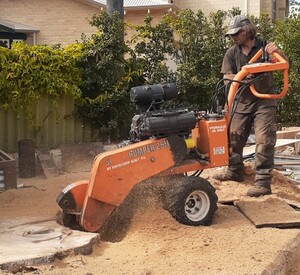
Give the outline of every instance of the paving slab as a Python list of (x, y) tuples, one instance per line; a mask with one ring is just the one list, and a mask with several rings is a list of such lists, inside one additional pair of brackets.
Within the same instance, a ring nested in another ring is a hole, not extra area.
[(45, 178), (57, 177), (59, 174), (59, 172), (54, 162), (48, 149), (39, 149), (37, 153), (37, 157), (39, 160), (43, 170), (44, 174), (47, 177)]
[(300, 227), (300, 212), (297, 211), (286, 202), (282, 200), (275, 198), (270, 197), (265, 200), (259, 200), (255, 199), (251, 200), (240, 200), (233, 203), (240, 209), (240, 210), (257, 228), (270, 227), (283, 228)]
[[(300, 139), (277, 139), (276, 143), (275, 148), (279, 149), (280, 148), (291, 144), (295, 144), (300, 142)], [(253, 155), (255, 152), (256, 144), (245, 147), (243, 153), (243, 157), (245, 157)]]
[(91, 233), (73, 230), (60, 225), (52, 218), (31, 218), (12, 220), (0, 220), (0, 265), (1, 269), (8, 269), (14, 266), (39, 264), (52, 262), (56, 256), (64, 254), (82, 254), (87, 255), (92, 253), (93, 245), (94, 244), (99, 241), (99, 234), (95, 233)]

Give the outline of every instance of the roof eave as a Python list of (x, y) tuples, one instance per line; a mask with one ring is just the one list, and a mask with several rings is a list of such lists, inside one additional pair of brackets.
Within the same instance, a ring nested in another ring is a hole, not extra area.
[(18, 32), (29, 34), (39, 33), (41, 31), (39, 30), (15, 30)]
[(153, 6), (149, 5), (151, 6), (140, 6), (136, 7), (138, 6), (130, 7), (124, 7), (124, 10), (141, 10), (148, 9), (153, 10), (166, 9), (179, 10), (179, 8), (177, 6), (173, 5), (151, 5)]
[[(174, 10), (179, 10), (179, 9), (175, 4), (169, 3), (171, 4), (162, 5), (158, 5), (134, 6), (124, 6), (124, 10), (135, 10), (152, 9), (170, 9), (170, 8)], [(92, 6), (99, 8), (106, 8), (106, 5), (103, 4), (95, 1), (93, 0), (79, 0), (81, 1), (89, 4)]]
[(104, 8), (107, 6), (103, 4), (95, 1), (93, 0), (79, 0), (82, 2), (88, 3), (89, 5), (99, 8)]

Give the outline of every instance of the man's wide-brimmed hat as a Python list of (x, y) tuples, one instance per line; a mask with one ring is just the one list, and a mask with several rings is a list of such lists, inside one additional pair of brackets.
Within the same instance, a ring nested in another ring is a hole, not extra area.
[(230, 20), (229, 27), (229, 29), (225, 35), (225, 36), (232, 35), (233, 35), (239, 32), (242, 27), (248, 24), (251, 24), (250, 20), (247, 17), (243, 15), (238, 15), (234, 17)]

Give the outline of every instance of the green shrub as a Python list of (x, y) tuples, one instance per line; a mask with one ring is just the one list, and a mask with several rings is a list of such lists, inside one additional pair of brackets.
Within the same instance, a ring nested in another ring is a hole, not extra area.
[(42, 95), (47, 95), (50, 99), (52, 107), (52, 111), (56, 111), (60, 96), (67, 94), (75, 98), (79, 98), (81, 94), (79, 87), (81, 83), (81, 72), (77, 64), (78, 60), (81, 55), (81, 44), (75, 44), (70, 45), (64, 49), (53, 49), (47, 46), (29, 46), (23, 43), (19, 42), (12, 45), (12, 49), (8, 49), (0, 47), (0, 109), (4, 110), (11, 109), (19, 115), (23, 113), (32, 126), (37, 126), (32, 110), (32, 108), (40, 99)]

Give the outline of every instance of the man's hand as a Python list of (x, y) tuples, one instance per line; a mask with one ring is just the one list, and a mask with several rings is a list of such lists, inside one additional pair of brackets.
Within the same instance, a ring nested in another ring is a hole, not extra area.
[(274, 52), (279, 53), (279, 49), (278, 48), (274, 42), (271, 42), (266, 45), (265, 49), (268, 54), (273, 54)]
[(270, 55), (270, 61), (271, 63), (275, 63), (276, 62), (276, 58), (274, 58), (272, 54), (275, 53), (277, 53), (287, 61), (288, 61), (288, 59), (285, 55), (280, 52), (278, 48), (274, 42), (269, 42), (271, 43), (268, 43), (265, 47), (266, 52)]

